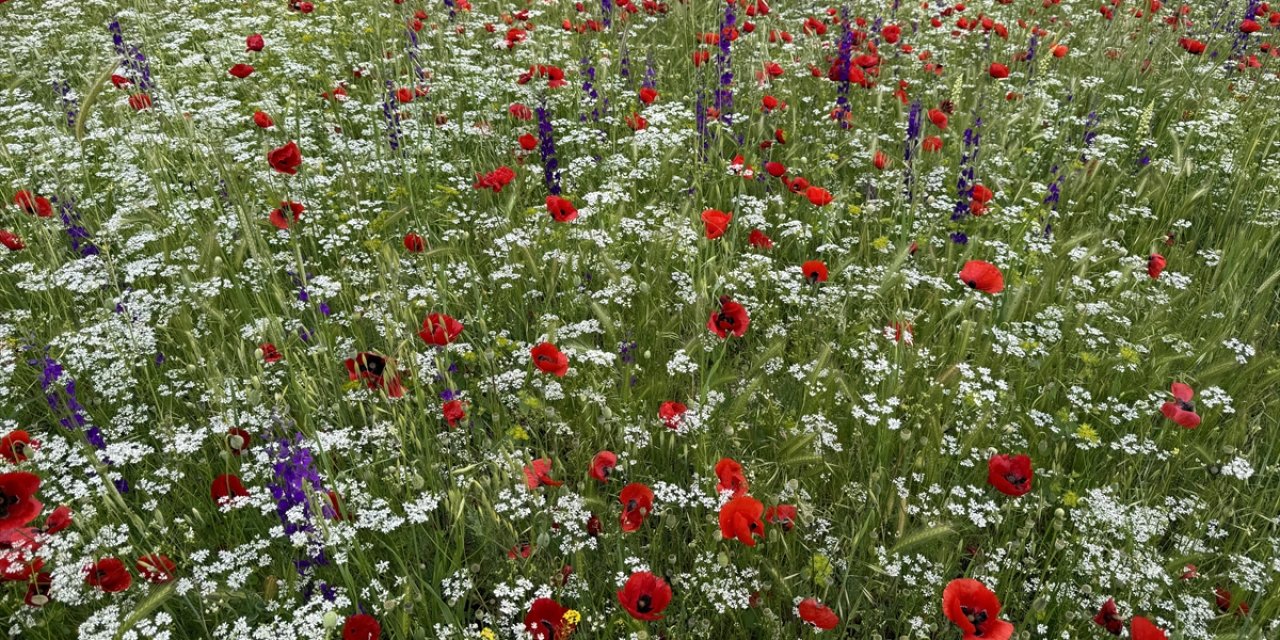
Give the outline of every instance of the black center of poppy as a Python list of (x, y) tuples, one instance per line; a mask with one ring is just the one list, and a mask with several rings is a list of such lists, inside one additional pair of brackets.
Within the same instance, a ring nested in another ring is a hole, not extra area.
[(1179, 400), (1178, 405), (1181, 410), (1192, 412), (1194, 411), (1194, 405), (1189, 402)]
[(639, 597), (636, 604), (636, 610), (640, 613), (649, 613), (652, 609), (652, 600), (650, 596), (646, 594)]
[(385, 368), (385, 359), (380, 356), (372, 355), (366, 355), (359, 367), (361, 371), (372, 374), (376, 376), (381, 376)]
[(974, 636), (982, 636), (983, 632), (980, 626), (988, 620), (988, 613), (984, 610), (975, 611), (962, 605), (961, 610), (965, 616), (975, 627)]
[(817, 271), (813, 271), (808, 274), (808, 278), (811, 283), (815, 283), (820, 279), (820, 275)]
[(625, 511), (631, 511), (637, 508), (637, 500), (632, 499), (628, 501)]
[(724, 325), (730, 326), (731, 327), (735, 325), (735, 320), (731, 316), (727, 316), (725, 313), (721, 312), (718, 316), (718, 323)]
[(1023, 485), (1028, 482), (1028, 479), (1013, 473), (1005, 474), (1005, 479), (1013, 485), (1019, 487)]
[(6, 518), (9, 514), (10, 507), (17, 504), (20, 500), (19, 496), (6, 494), (2, 491), (0, 491), (0, 518)]
[(546, 619), (542, 619), (537, 623), (540, 629), (539, 633), (547, 640), (554, 640), (556, 637), (555, 632), (555, 628), (550, 621)]
[(602, 466), (600, 470), (601, 475), (606, 478), (610, 476), (614, 469), (613, 467), (609, 466)]
[(977, 288), (977, 284), (976, 280), (971, 280), (967, 281), (967, 283), (968, 287), (976, 289)]

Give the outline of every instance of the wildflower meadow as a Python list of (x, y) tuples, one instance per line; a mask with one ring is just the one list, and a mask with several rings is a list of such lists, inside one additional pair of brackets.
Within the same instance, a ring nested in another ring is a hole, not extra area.
[(1280, 639), (1280, 6), (1261, 0), (879, 0), (842, 3), (780, 0), (0, 0), (0, 625), (11, 638), (109, 640), (690, 640), (836, 638), (879, 640)]

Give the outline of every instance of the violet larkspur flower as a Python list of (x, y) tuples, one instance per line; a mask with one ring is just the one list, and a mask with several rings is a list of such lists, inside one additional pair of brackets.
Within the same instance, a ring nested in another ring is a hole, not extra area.
[[(311, 449), (307, 448), (301, 433), (294, 433), (292, 438), (281, 438), (276, 445), (273, 469), (273, 479), (268, 487), (275, 502), (275, 512), (284, 526), (284, 535), (291, 536), (300, 530), (312, 534), (315, 530), (315, 525), (312, 521), (311, 499), (306, 492), (324, 494), (324, 486), (311, 458)], [(327, 503), (323, 510), (326, 516), (332, 515), (332, 510)]]
[(66, 81), (53, 82), (53, 89), (59, 93), (62, 106), (66, 116), (66, 122), (69, 129), (74, 129), (78, 116), (79, 110), (77, 101), (72, 93), (70, 85)]
[(724, 13), (719, 32), (719, 48), (716, 59), (719, 82), (714, 95), (714, 106), (718, 113), (721, 121), (726, 125), (732, 125), (733, 93), (732, 85), (734, 76), (732, 70), (731, 46), (732, 42), (730, 35), (736, 28), (736, 17), (733, 3), (726, 3)]
[(401, 131), (399, 107), (393, 80), (386, 80), (386, 92), (382, 106), (383, 114), (386, 121), (390, 148), (393, 152), (399, 150)]
[(843, 129), (849, 126), (846, 116), (850, 111), (849, 97), (851, 89), (851, 84), (848, 78), (848, 70), (851, 64), (854, 42), (854, 34), (851, 27), (847, 8), (841, 8), (842, 35), (838, 45), (838, 63), (843, 79), (839, 81), (837, 89), (837, 105), (834, 117)]
[(904, 195), (908, 203), (912, 202), (913, 198), (914, 175), (912, 165), (914, 154), (922, 129), (922, 105), (918, 100), (914, 100), (911, 104), (908, 118), (907, 135), (904, 153)]
[(981, 136), (980, 130), (983, 121), (980, 117), (975, 119), (973, 127), (966, 129), (963, 138), (964, 149), (961, 160), (961, 172), (957, 180), (957, 200), (950, 220), (955, 221), (960, 220), (970, 213), (970, 201), (972, 197), (973, 187), (976, 183), (975, 176), (975, 166), (978, 156)]
[(560, 175), (556, 153), (552, 124), (544, 100), (535, 110), (539, 125), (539, 148), (544, 170), (544, 179), (549, 195), (560, 195), (561, 191), (560, 182)]
[(100, 250), (91, 240), (89, 232), (81, 223), (81, 217), (75, 207), (75, 199), (55, 196), (50, 199), (58, 204), (60, 219), (71, 243), (73, 249), (81, 258), (99, 254)]

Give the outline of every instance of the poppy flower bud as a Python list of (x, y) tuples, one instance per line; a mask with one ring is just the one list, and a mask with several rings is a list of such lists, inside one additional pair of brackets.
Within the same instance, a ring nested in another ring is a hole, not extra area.
[(249, 51), (258, 52), (262, 51), (265, 45), (263, 37), (259, 34), (254, 34), (246, 37), (246, 50)]
[(340, 614), (333, 610), (329, 610), (323, 617), (323, 624), (326, 629), (329, 630), (336, 628)]

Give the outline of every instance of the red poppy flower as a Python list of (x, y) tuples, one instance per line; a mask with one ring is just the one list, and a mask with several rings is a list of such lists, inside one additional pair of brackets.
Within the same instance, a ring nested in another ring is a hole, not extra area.
[(1120, 635), (1124, 627), (1124, 621), (1119, 615), (1116, 603), (1113, 598), (1109, 598), (1103, 604), (1093, 619), (1096, 624), (1105, 628), (1106, 630), (1114, 635)]
[(1167, 634), (1161, 629), (1144, 617), (1140, 616), (1134, 616), (1131, 621), (1130, 632), (1130, 636), (1131, 640), (1168, 640)]
[(272, 209), (269, 215), (269, 220), (273, 225), (282, 230), (288, 230), (292, 224), (297, 222), (300, 218), (301, 214), (305, 212), (305, 206), (301, 203), (290, 201), (282, 201), (279, 208)]
[(127, 77), (116, 74), (112, 74), (110, 77), (111, 82), (116, 89), (121, 89), (132, 85), (133, 81)]
[(24, 599), (24, 603), (32, 607), (42, 607), (50, 602), (49, 594), (52, 586), (52, 574), (47, 573), (39, 573), (34, 580), (29, 585)]
[(822, 630), (831, 630), (838, 626), (840, 620), (830, 608), (822, 604), (816, 598), (806, 598), (799, 603), (797, 609), (802, 620)]
[(251, 65), (240, 63), (231, 67), (228, 71), (229, 74), (239, 79), (243, 79), (254, 73), (255, 69)]
[(34, 495), (38, 489), (41, 481), (37, 475), (26, 472), (0, 473), (0, 531), (7, 529), (25, 526), (40, 514), (43, 504), (35, 499)]
[(135, 564), (135, 569), (144, 580), (154, 584), (164, 584), (174, 580), (175, 563), (165, 555), (159, 554), (151, 554), (140, 557)]
[(19, 236), (8, 230), (0, 229), (0, 244), (2, 244), (11, 251), (18, 251), (24, 249), (26, 245)]
[(783, 531), (790, 531), (794, 528), (797, 515), (797, 510), (795, 506), (786, 504), (768, 507), (765, 512), (764, 519), (771, 524), (781, 527)]
[(128, 103), (131, 108), (136, 111), (143, 111), (151, 108), (152, 104), (152, 98), (147, 94), (141, 93), (139, 94), (134, 94), (129, 96)]
[(568, 371), (569, 365), (568, 357), (558, 350), (556, 346), (546, 341), (537, 345), (530, 350), (534, 365), (541, 371), (560, 377), (564, 377)]
[(270, 116), (264, 112), (260, 111), (256, 111), (253, 115), (253, 120), (256, 126), (265, 129), (274, 126), (274, 122)]
[(526, 543), (522, 543), (514, 546), (509, 550), (507, 555), (509, 560), (526, 559), (530, 557), (533, 549), (531, 544)]
[(965, 263), (959, 275), (960, 279), (969, 287), (991, 294), (995, 294), (1003, 291), (1004, 285), (1002, 273), (995, 265), (984, 261), (973, 260)]
[(32, 441), (29, 433), (24, 430), (17, 429), (10, 432), (0, 439), (0, 455), (11, 463), (15, 464), (27, 460), (30, 454), (34, 451), (37, 444)]
[(833, 198), (830, 192), (825, 189), (816, 186), (812, 186), (807, 189), (806, 195), (811, 204), (821, 207), (831, 203)]
[(230, 501), (234, 498), (245, 497), (249, 495), (242, 482), (238, 476), (231, 474), (224, 474), (216, 477), (211, 486), (210, 493), (211, 497), (218, 505), (222, 505)]
[(342, 640), (377, 640), (381, 635), (381, 627), (378, 621), (371, 615), (363, 613), (357, 613), (347, 618), (342, 628)]
[(86, 584), (98, 588), (107, 593), (113, 593), (127, 590), (132, 583), (132, 577), (123, 561), (113, 557), (108, 557), (100, 560), (88, 567), (85, 579)]
[(27, 581), (44, 567), (44, 560), (36, 554), (42, 545), (37, 536), (38, 530), (28, 527), (22, 527), (0, 531), (0, 581)]
[(633, 573), (622, 588), (617, 593), (618, 599), (623, 608), (634, 618), (647, 621), (655, 621), (663, 618), (662, 612), (670, 603), (672, 596), (672, 588), (662, 579), (649, 571)]
[(658, 98), (658, 93), (655, 89), (648, 87), (642, 87), (638, 94), (639, 99), (643, 104), (648, 105), (652, 104)]
[(631, 483), (624, 487), (620, 493), (619, 500), (623, 507), (621, 518), (621, 531), (626, 532), (632, 532), (638, 530), (653, 509), (654, 494), (647, 486), (641, 483)]
[(426, 343), (437, 346), (444, 346), (455, 341), (464, 329), (464, 325), (449, 315), (440, 313), (431, 313), (424, 319), (422, 329), (418, 334)]
[(828, 281), (828, 270), (824, 262), (817, 260), (811, 260), (802, 263), (802, 271), (807, 281), (814, 284)]
[(1068, 46), (1060, 44), (1055, 46), (1050, 50), (1054, 58), (1062, 58), (1066, 56), (1069, 50)]
[(258, 52), (262, 51), (265, 45), (263, 37), (259, 34), (253, 34), (246, 38), (246, 51)]
[(964, 640), (1009, 640), (1014, 630), (1013, 625), (998, 618), (1001, 607), (998, 597), (990, 590), (977, 580), (966, 578), (951, 580), (944, 590), (942, 605), (944, 615), (961, 629)]
[(533, 134), (525, 133), (518, 138), (518, 143), (521, 148), (526, 151), (531, 151), (538, 146), (538, 140)]
[(228, 447), (233, 454), (237, 456), (248, 450), (252, 438), (250, 434), (244, 429), (232, 427), (228, 430), (225, 437)]
[(1167, 261), (1165, 257), (1157, 253), (1153, 253), (1149, 257), (1147, 264), (1147, 271), (1150, 278), (1154, 279), (1158, 279), (1161, 274), (1166, 267)]
[(546, 197), (546, 206), (552, 218), (557, 222), (570, 222), (574, 220), (578, 217), (578, 212), (570, 200), (554, 195), (550, 195)]
[(472, 187), (477, 190), (489, 189), (496, 193), (500, 193), (504, 187), (508, 185), (515, 177), (515, 172), (507, 166), (502, 166), (487, 174), (477, 174), (477, 181)]
[(786, 173), (786, 167), (781, 163), (774, 161), (764, 163), (764, 168), (767, 173), (773, 177), (779, 178)]
[(530, 120), (533, 116), (532, 110), (526, 105), (518, 103), (514, 103), (508, 107), (508, 111), (511, 116), (519, 120)]
[(640, 131), (646, 129), (648, 125), (648, 121), (641, 115), (634, 113), (626, 115), (625, 120), (626, 124), (634, 131)]
[(744, 496), (748, 491), (748, 483), (741, 465), (737, 462), (729, 458), (723, 458), (715, 465), (715, 473), (719, 481), (716, 488), (718, 493), (731, 491), (734, 497)]
[(752, 547), (756, 545), (755, 535), (763, 538), (765, 527), (764, 522), (760, 519), (764, 511), (764, 506), (760, 501), (748, 496), (741, 496), (730, 499), (721, 509), (719, 515), (719, 523), (723, 539), (736, 538), (747, 546)]
[(989, 67), (989, 75), (995, 79), (1006, 79), (1009, 75), (1009, 70), (1006, 65), (999, 63), (992, 63)]
[(361, 352), (354, 358), (346, 360), (344, 363), (351, 381), (364, 380), (369, 390), (383, 388), (391, 398), (401, 398), (404, 394), (404, 389), (395, 370), (394, 361), (372, 352)]
[(998, 454), (990, 458), (989, 463), (988, 482), (1000, 492), (1015, 497), (1028, 493), (1032, 487), (1033, 471), (1030, 458), (1026, 455), (1018, 455)]
[(682, 423), (684, 416), (688, 409), (686, 405), (677, 401), (667, 401), (660, 405), (659, 412), (659, 417), (667, 428), (674, 430), (678, 430)]
[(782, 180), (785, 186), (793, 193), (807, 192), (810, 184), (804, 177), (798, 177), (789, 180), (789, 179), (783, 176)]
[(291, 141), (285, 145), (271, 150), (268, 154), (268, 161), (271, 168), (278, 172), (290, 175), (295, 175), (302, 162), (299, 146), (295, 142)]
[(948, 126), (949, 118), (946, 112), (936, 108), (934, 109), (930, 109), (927, 114), (930, 121), (939, 129), (945, 130)]
[(51, 201), (44, 197), (38, 196), (27, 190), (21, 190), (15, 193), (13, 200), (14, 204), (25, 212), (40, 217), (51, 217), (53, 212)]
[(568, 610), (554, 600), (547, 598), (538, 598), (531, 604), (529, 612), (525, 616), (523, 621), (526, 632), (536, 640), (564, 640), (572, 631), (572, 627), (564, 618)]
[(901, 35), (901, 27), (895, 24), (891, 24), (881, 28), (881, 34), (885, 41), (890, 44), (893, 44), (897, 43)]
[(1232, 606), (1233, 596), (1229, 590), (1220, 586), (1215, 588), (1214, 592), (1216, 605), (1223, 613), (1230, 613), (1233, 609), (1237, 615), (1244, 615), (1248, 613), (1250, 609), (1249, 605), (1242, 600)]
[(397, 101), (402, 104), (411, 103), (414, 98), (414, 92), (410, 89), (406, 87), (397, 88), (396, 95)]
[(928, 136), (922, 142), (922, 149), (927, 152), (939, 152), (943, 147), (943, 140), (937, 136)]
[(1202, 420), (1195, 411), (1191, 401), (1194, 395), (1193, 389), (1184, 383), (1176, 382), (1171, 385), (1171, 392), (1176, 401), (1162, 403), (1161, 411), (1165, 416), (1184, 428), (1191, 429), (1198, 427)]
[(714, 209), (707, 209), (702, 212), (701, 219), (705, 226), (705, 234), (707, 239), (717, 239), (724, 235), (733, 216), (731, 212), (724, 212)]
[(59, 505), (46, 517), (43, 532), (50, 534), (55, 534), (64, 530), (72, 524), (73, 516), (71, 509), (65, 505)]
[(761, 231), (757, 229), (753, 229), (750, 233), (747, 241), (754, 247), (766, 249), (772, 249), (774, 245), (771, 239)]
[(263, 360), (268, 364), (273, 364), (283, 359), (283, 355), (278, 350), (276, 346), (272, 343), (263, 343), (259, 345), (259, 349), (262, 353)]
[(441, 409), (443, 416), (450, 428), (456, 427), (459, 422), (466, 419), (465, 404), (460, 400), (455, 399), (444, 402)]
[(769, 112), (777, 108), (780, 103), (776, 97), (769, 95), (767, 95), (762, 98), (762, 107), (765, 112)]
[(564, 482), (555, 480), (550, 477), (551, 460), (546, 458), (532, 460), (529, 466), (523, 467), (523, 472), (526, 480), (526, 484), (531, 491), (542, 486), (561, 486)]
[(1199, 41), (1191, 38), (1184, 37), (1179, 39), (1179, 45), (1192, 55), (1201, 55), (1206, 49), (1205, 43)]
[(972, 199), (977, 202), (984, 204), (988, 203), (994, 196), (994, 193), (988, 188), (980, 183), (973, 185), (972, 195)]
[(712, 313), (707, 324), (708, 329), (721, 338), (726, 338), (731, 334), (735, 337), (741, 337), (746, 333), (750, 321), (746, 309), (740, 304), (725, 296), (721, 296), (720, 301), (720, 310)]
[(567, 85), (564, 79), (565, 75), (561, 68), (550, 65), (535, 65), (530, 67), (529, 71), (521, 75), (516, 82), (519, 84), (527, 84), (535, 77), (548, 78), (548, 88), (559, 88)]
[(617, 455), (610, 451), (605, 450), (597, 453), (592, 459), (589, 473), (591, 477), (601, 482), (607, 482), (617, 465)]

